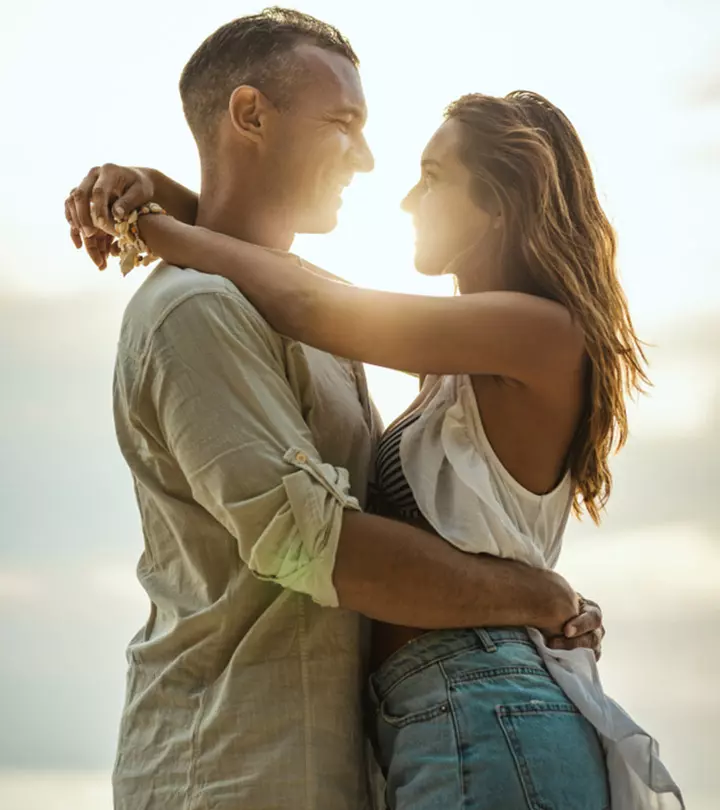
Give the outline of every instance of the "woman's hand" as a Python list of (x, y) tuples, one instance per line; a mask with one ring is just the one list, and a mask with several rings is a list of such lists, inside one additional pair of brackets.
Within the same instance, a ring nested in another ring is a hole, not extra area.
[(144, 169), (106, 164), (101, 167), (93, 168), (76, 188), (71, 191), (65, 202), (65, 215), (69, 225), (71, 239), (77, 249), (84, 247), (92, 260), (102, 271), (107, 265), (107, 256), (114, 252), (113, 245), (112, 225), (115, 215), (122, 217), (139, 206), (153, 199), (156, 191), (153, 171)]
[(135, 209), (151, 201), (158, 203), (173, 217), (184, 223), (191, 224), (195, 221), (198, 205), (198, 195), (189, 189), (154, 169), (105, 164), (101, 167), (91, 169), (80, 185), (71, 192), (65, 203), (65, 213), (70, 229), (71, 239), (77, 248), (85, 247), (90, 257), (100, 269), (105, 269), (108, 255), (115, 252), (112, 226), (115, 216), (122, 219)]

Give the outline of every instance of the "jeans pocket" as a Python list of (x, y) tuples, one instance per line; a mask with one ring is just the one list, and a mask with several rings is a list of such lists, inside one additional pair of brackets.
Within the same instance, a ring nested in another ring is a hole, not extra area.
[(401, 680), (382, 693), (371, 679), (378, 715), (384, 722), (397, 729), (413, 724), (431, 720), (449, 711), (449, 702), (446, 683), (439, 666), (432, 664), (417, 671)]
[(610, 803), (605, 756), (595, 729), (571, 703), (538, 701), (534, 700), (527, 703), (496, 706), (496, 714), (512, 754), (517, 772), (531, 810), (608, 810)]

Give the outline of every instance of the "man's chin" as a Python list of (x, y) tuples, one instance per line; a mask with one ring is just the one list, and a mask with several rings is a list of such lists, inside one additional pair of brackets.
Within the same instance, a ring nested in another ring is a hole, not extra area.
[(305, 220), (298, 225), (296, 232), (300, 234), (313, 234), (317, 235), (330, 233), (337, 227), (338, 221), (337, 214), (331, 216), (317, 217)]

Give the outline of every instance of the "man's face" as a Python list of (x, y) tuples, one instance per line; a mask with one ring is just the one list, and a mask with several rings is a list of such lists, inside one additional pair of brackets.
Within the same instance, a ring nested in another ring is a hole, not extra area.
[(273, 181), (278, 187), (283, 206), (293, 222), (293, 230), (298, 233), (326, 233), (336, 227), (342, 192), (357, 171), (368, 172), (374, 167), (374, 160), (363, 134), (367, 111), (359, 75), (354, 65), (343, 55), (304, 43), (295, 49), (296, 58), (305, 74), (299, 78), (290, 108), (275, 114), (267, 133), (265, 155)]

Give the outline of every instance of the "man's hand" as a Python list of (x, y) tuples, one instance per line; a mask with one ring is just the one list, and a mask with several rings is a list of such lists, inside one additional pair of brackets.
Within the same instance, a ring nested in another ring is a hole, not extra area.
[(153, 198), (154, 184), (149, 172), (138, 168), (106, 164), (101, 167), (91, 169), (81, 183), (72, 190), (65, 201), (65, 215), (70, 227), (70, 236), (76, 248), (85, 247), (88, 254), (99, 269), (106, 269), (108, 256), (113, 252), (114, 237), (110, 235), (115, 214), (121, 217)]
[(563, 629), (563, 634), (547, 637), (547, 646), (554, 649), (563, 649), (588, 648), (594, 652), (596, 660), (600, 660), (602, 641), (605, 635), (605, 630), (603, 623), (602, 611), (597, 603), (580, 597), (580, 610), (577, 616), (567, 622)]

